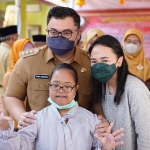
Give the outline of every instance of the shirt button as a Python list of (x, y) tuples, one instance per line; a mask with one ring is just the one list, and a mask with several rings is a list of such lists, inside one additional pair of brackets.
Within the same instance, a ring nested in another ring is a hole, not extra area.
[(82, 68), (81, 71), (82, 73), (86, 72), (86, 68)]
[(85, 122), (84, 121), (86, 120), (82, 119), (80, 121), (81, 124)]
[(39, 87), (42, 88), (42, 85), (40, 83)]

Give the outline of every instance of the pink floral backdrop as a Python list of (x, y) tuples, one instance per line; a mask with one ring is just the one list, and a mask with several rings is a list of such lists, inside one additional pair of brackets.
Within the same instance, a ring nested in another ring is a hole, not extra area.
[(144, 37), (144, 48), (146, 57), (150, 60), (150, 9), (147, 10), (126, 10), (100, 11), (83, 12), (79, 12), (80, 15), (85, 18), (85, 23), (82, 27), (82, 36), (84, 36), (87, 31), (92, 28), (98, 28), (102, 30), (106, 34), (112, 35), (113, 36), (117, 38), (120, 42), (121, 44), (123, 36), (126, 30), (132, 28), (136, 28), (140, 30), (143, 33)]

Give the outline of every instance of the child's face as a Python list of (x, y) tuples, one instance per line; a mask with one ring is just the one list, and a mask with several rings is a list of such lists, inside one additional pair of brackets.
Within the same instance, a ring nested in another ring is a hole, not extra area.
[(73, 75), (70, 70), (64, 69), (62, 69), (60, 70), (55, 71), (51, 79), (50, 84), (58, 86), (66, 86), (66, 88), (70, 87), (74, 87), (71, 92), (68, 93), (64, 92), (62, 88), (58, 91), (53, 91), (49, 86), (49, 95), (53, 101), (57, 104), (61, 106), (69, 104), (74, 98), (79, 85), (75, 86), (76, 85)]

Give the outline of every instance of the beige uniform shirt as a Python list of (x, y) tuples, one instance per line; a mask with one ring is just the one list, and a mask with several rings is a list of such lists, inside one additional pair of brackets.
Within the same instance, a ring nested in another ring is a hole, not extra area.
[(2, 83), (3, 77), (6, 72), (8, 68), (9, 66), (10, 68), (10, 47), (7, 43), (3, 42), (0, 44), (0, 85), (2, 85)]
[[(8, 87), (6, 91), (6, 96), (11, 97), (15, 97), (19, 99), (24, 100), (27, 95), (27, 111), (34, 109), (34, 110), (38, 111), (49, 105), (49, 101), (48, 103), (47, 99), (49, 96), (49, 90), (48, 83), (50, 79), (49, 78), (54, 67), (60, 63), (54, 58), (52, 51), (46, 46), (45, 46), (38, 48), (34, 48), (34, 49), (22, 52), (21, 57), (23, 57), (17, 63), (15, 67), (12, 72), (8, 85)], [(74, 60), (70, 63), (76, 70), (77, 71), (79, 80), (78, 83), (80, 87), (78, 91), (78, 102), (80, 106), (89, 109), (91, 103), (92, 97), (91, 73), (90, 61), (88, 57), (86, 52), (76, 47)]]

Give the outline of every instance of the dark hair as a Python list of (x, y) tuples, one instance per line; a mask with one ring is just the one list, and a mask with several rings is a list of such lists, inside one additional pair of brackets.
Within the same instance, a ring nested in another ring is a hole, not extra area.
[[(74, 79), (76, 86), (78, 82), (78, 77), (77, 72), (71, 65), (66, 63), (62, 63), (62, 64), (57, 65), (52, 71), (50, 78), (50, 81), (52, 77), (55, 72), (59, 70), (65, 69), (71, 72)], [(78, 92), (76, 92), (75, 100), (77, 101), (78, 97)]]
[(56, 7), (51, 8), (48, 13), (47, 18), (47, 26), (49, 22), (52, 17), (56, 18), (57, 19), (63, 19), (67, 17), (72, 17), (74, 21), (76, 27), (77, 26), (79, 29), (80, 27), (80, 17), (75, 10), (72, 9), (67, 7), (56, 6)]
[[(116, 93), (114, 98), (114, 102), (117, 104), (119, 104), (121, 99), (121, 97), (124, 91), (126, 79), (128, 74), (128, 66), (126, 60), (125, 61), (123, 50), (118, 40), (112, 36), (108, 35), (103, 35), (95, 40), (94, 42), (90, 47), (88, 53), (89, 51), (89, 55), (90, 55), (93, 49), (96, 45), (100, 45), (105, 46), (111, 48), (113, 52), (117, 57), (119, 59), (122, 55), (123, 57), (123, 59), (122, 66), (117, 69), (117, 82)], [(93, 95), (93, 101), (94, 103), (100, 101), (102, 104), (102, 100), (104, 100), (105, 99), (106, 85), (105, 83), (100, 82), (96, 79), (93, 77), (92, 77)]]

